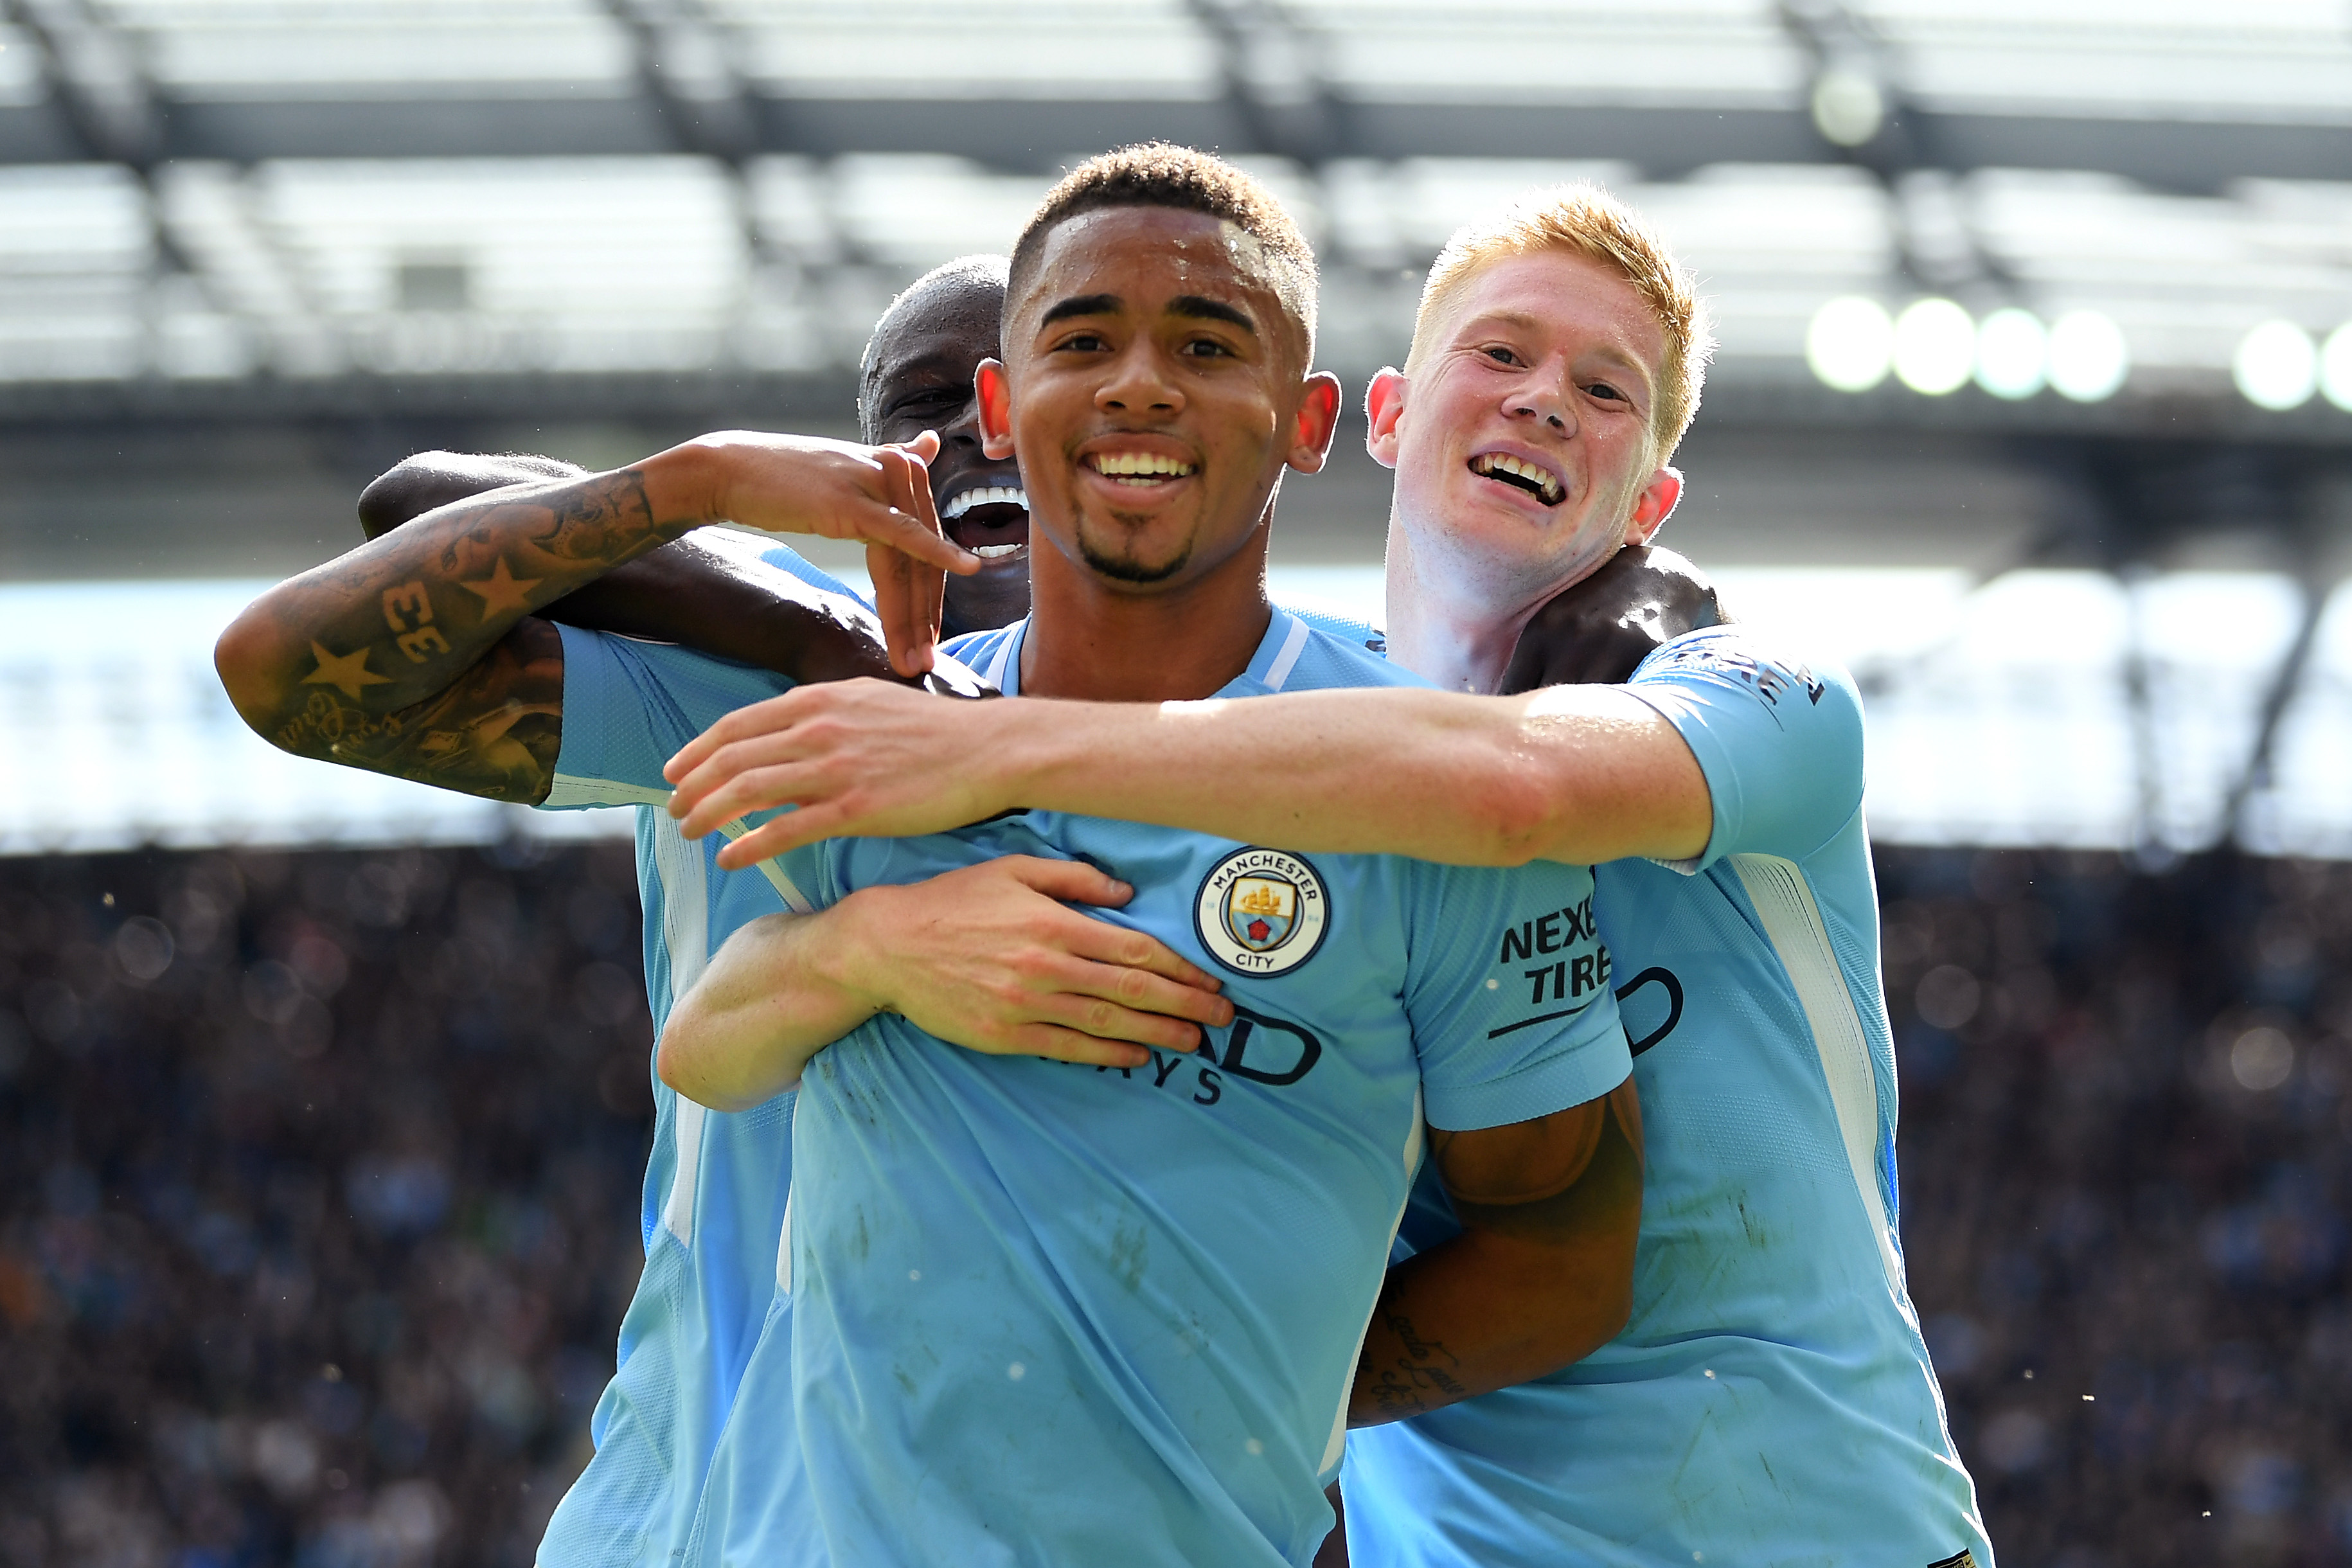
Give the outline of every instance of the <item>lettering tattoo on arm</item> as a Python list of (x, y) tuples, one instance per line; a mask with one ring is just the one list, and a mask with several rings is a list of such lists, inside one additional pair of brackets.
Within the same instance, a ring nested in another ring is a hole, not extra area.
[(1423, 1338), (1409, 1315), (1391, 1310), (1384, 1314), (1384, 1323), (1396, 1341), (1400, 1351), (1386, 1364), (1368, 1370), (1371, 1379), (1366, 1390), (1384, 1421), (1403, 1419), (1467, 1397), (1469, 1392), (1456, 1375), (1461, 1361), (1440, 1341)]
[(215, 656), (226, 685), (247, 722), (283, 750), (499, 800), (536, 803), (549, 793), (561, 737), (562, 661), (560, 634), (530, 611), (688, 531), (693, 521), (656, 519), (637, 469), (548, 481), (445, 506), (262, 596), (225, 633)]

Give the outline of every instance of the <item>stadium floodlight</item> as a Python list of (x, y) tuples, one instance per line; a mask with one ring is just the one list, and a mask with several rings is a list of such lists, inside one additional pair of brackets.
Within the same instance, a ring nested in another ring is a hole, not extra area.
[(2120, 328), (2104, 313), (2086, 310), (2067, 312), (2051, 326), (2048, 347), (2049, 384), (2063, 395), (2077, 402), (2099, 402), (2110, 396), (2122, 386), (2129, 373), (2129, 350)]
[(2015, 401), (2030, 397), (2046, 385), (2049, 354), (2049, 334), (2037, 316), (2026, 310), (2011, 307), (1994, 310), (1980, 324), (1977, 332), (1975, 378), (1980, 388), (1996, 396)]
[(1845, 66), (1831, 66), (1817, 76), (1811, 98), (1811, 112), (1818, 132), (1833, 145), (1849, 148), (1864, 146), (1877, 135), (1885, 120), (1885, 96), (1877, 82), (1866, 72)]
[(1895, 374), (1906, 386), (1926, 395), (1944, 395), (1969, 381), (1976, 354), (1976, 325), (1965, 309), (1950, 300), (1932, 297), (1913, 302), (1894, 322), (1893, 356)]
[(2303, 405), (2317, 391), (2320, 376), (2319, 354), (2307, 333), (2294, 322), (2273, 319), (2251, 329), (2240, 342), (2232, 362), (2233, 379), (2242, 395), (2259, 407), (2282, 412)]
[(2320, 390), (2329, 402), (2340, 409), (2352, 413), (2352, 321), (2337, 327), (2327, 338), (2321, 351), (2319, 363)]
[(1895, 326), (1885, 309), (1877, 301), (1854, 295), (1829, 300), (1813, 315), (1806, 336), (1806, 357), (1812, 373), (1825, 384), (1841, 391), (1858, 393), (1869, 390), (1885, 378), (1894, 363)]

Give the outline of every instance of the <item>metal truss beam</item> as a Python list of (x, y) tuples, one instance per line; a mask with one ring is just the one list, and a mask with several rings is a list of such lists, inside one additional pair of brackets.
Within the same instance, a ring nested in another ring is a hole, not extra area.
[[(251, 162), (279, 157), (520, 156), (667, 153), (680, 144), (663, 108), (642, 94), (601, 98), (304, 101), (158, 101), (160, 129), (152, 156)], [(1387, 159), (1413, 156), (1614, 159), (1662, 179), (1719, 163), (1828, 163), (1843, 161), (1803, 109), (1386, 102), (1350, 99), (1337, 138), (1300, 152)], [(851, 152), (953, 153), (1003, 169), (1048, 172), (1074, 154), (1154, 136), (1225, 149), (1283, 143), (1287, 132), (1253, 128), (1234, 100), (1087, 101), (790, 99), (750, 93), (742, 100), (751, 151), (832, 154)], [(1984, 166), (2112, 172), (2163, 191), (2213, 192), (2242, 177), (2340, 179), (2352, 164), (2352, 126), (2176, 122), (1938, 112), (1933, 116), (1932, 164), (1955, 171)], [(93, 156), (93, 150), (61, 132), (56, 104), (0, 108), (0, 163)]]

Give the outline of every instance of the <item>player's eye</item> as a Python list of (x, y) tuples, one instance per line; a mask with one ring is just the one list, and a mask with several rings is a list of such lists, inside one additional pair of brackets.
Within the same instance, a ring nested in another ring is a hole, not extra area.
[(1593, 383), (1587, 389), (1590, 395), (1598, 398), (1614, 400), (1631, 405), (1631, 399), (1613, 386), (1606, 383)]
[(1514, 350), (1503, 345), (1490, 345), (1480, 351), (1497, 363), (1511, 366), (1520, 366), (1523, 363)]
[(1108, 340), (1099, 333), (1089, 331), (1076, 331), (1062, 339), (1055, 347), (1058, 350), (1088, 353), (1102, 352), (1109, 347)]
[(889, 412), (895, 415), (923, 412), (958, 405), (963, 401), (965, 395), (958, 390), (943, 387), (923, 389), (906, 395), (890, 405)]
[(1213, 339), (1202, 337), (1191, 340), (1180, 350), (1181, 353), (1193, 357), (1231, 357), (1234, 352), (1226, 345)]

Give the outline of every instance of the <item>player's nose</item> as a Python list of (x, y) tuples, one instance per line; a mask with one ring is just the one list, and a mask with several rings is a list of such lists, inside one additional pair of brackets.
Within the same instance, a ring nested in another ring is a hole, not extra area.
[(1115, 358), (1095, 398), (1098, 408), (1129, 412), (1149, 411), (1166, 413), (1180, 411), (1185, 403), (1180, 387), (1149, 341), (1139, 341)]
[(1537, 421), (1560, 436), (1574, 433), (1574, 413), (1571, 379), (1565, 363), (1543, 366), (1511, 389), (1507, 400), (1507, 411), (1515, 418)]

